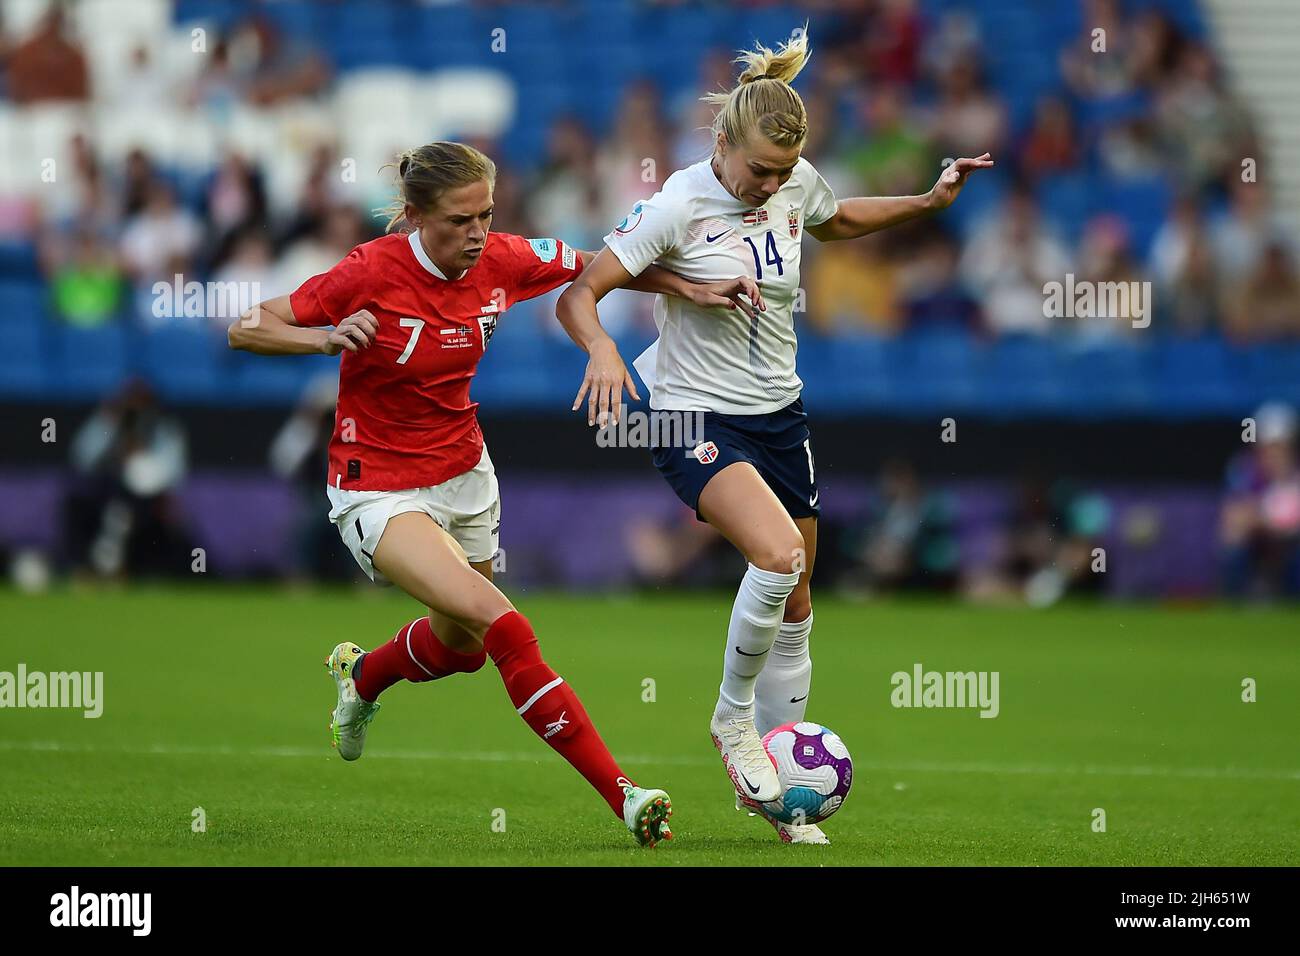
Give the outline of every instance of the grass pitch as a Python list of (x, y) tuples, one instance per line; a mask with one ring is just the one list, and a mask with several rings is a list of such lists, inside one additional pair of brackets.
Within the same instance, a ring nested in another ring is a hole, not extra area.
[[(716, 695), (730, 595), (587, 597), (511, 594), (537, 628), (547, 660), (579, 691), (609, 746), (634, 778), (672, 793), (676, 839), (654, 851), (642, 851), (580, 778), (529, 732), (509, 706), (494, 668), (430, 684), (397, 686), (385, 694), (362, 760), (346, 765), (330, 750), (326, 726), (334, 688), (321, 661), (339, 639), (373, 646), (419, 613), (402, 595), (336, 591), (298, 592), (217, 586), (0, 597), (0, 671), (104, 671), (104, 713), (96, 720), (70, 710), (0, 709), (0, 865), (570, 865), (1067, 865), (1276, 865), (1300, 863), (1300, 614), (1295, 610), (1075, 605), (1040, 611), (892, 601), (855, 604), (817, 595), (809, 717), (840, 732), (856, 761), (855, 785), (843, 809), (826, 825), (831, 847), (783, 847), (765, 824), (733, 810), (730, 785), (709, 740), (708, 717)], [(920, 663), (926, 670), (999, 672), (1000, 714), (983, 720), (974, 709), (904, 709), (891, 706), (891, 675)], [(1245, 678), (1256, 681), (1257, 703), (1242, 702)], [(1096, 832), (1097, 808), (1105, 812), (1105, 832)], [(193, 831), (201, 807), (207, 831)]]

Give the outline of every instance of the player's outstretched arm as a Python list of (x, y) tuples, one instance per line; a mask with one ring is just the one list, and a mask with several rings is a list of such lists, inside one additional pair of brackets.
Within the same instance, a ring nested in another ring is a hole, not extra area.
[(820, 241), (831, 241), (857, 238), (929, 213), (940, 211), (953, 203), (971, 171), (991, 167), (995, 164), (988, 152), (979, 157), (957, 159), (945, 169), (932, 189), (925, 195), (898, 197), (858, 197), (839, 200), (836, 213), (823, 223), (808, 227), (807, 232)]
[[(659, 266), (651, 265), (639, 275), (630, 278), (623, 288), (646, 293), (674, 295), (688, 300), (699, 306), (708, 308), (717, 307), (742, 310), (751, 319), (755, 309), (765, 311), (766, 307), (757, 283), (749, 276), (741, 276), (728, 280), (712, 282), (696, 282)], [(600, 253), (580, 250), (585, 266), (589, 266)]]
[(348, 317), (331, 328), (306, 328), (296, 323), (289, 296), (285, 295), (258, 304), (247, 311), (228, 327), (228, 343), (231, 348), (266, 355), (324, 354), (336, 355), (344, 348), (353, 351), (369, 347), (378, 330), (377, 321), (369, 311), (362, 310)]
[(616, 423), (621, 410), (624, 386), (633, 398), (640, 399), (634, 380), (624, 364), (613, 340), (600, 324), (596, 304), (611, 290), (626, 286), (633, 278), (616, 256), (603, 249), (592, 261), (588, 262), (584, 253), (584, 269), (559, 298), (556, 307), (557, 319), (573, 341), (590, 356), (584, 379), (572, 407), (576, 411), (584, 398), (588, 398), (588, 425), (612, 423)]

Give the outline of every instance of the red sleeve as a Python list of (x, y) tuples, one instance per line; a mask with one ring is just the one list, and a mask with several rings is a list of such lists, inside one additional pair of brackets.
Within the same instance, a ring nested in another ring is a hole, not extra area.
[(512, 234), (501, 234), (506, 244), (511, 271), (510, 302), (516, 302), (534, 298), (572, 281), (581, 273), (583, 265), (580, 254), (572, 246), (552, 238), (527, 239)]
[(359, 310), (373, 286), (363, 246), (358, 246), (346, 257), (329, 270), (305, 281), (297, 290), (290, 294), (290, 303), (296, 323), (305, 327), (333, 325)]

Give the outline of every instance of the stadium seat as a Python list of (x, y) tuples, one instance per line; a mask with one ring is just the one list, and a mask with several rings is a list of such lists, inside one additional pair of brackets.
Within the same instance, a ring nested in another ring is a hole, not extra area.
[(255, 405), (259, 404), (292, 405), (298, 402), (304, 390), (314, 378), (322, 373), (337, 369), (339, 360), (335, 357), (323, 356), (295, 356), (288, 360), (278, 360), (246, 353), (227, 353), (220, 359), (222, 396), (223, 403), (235, 405)]
[(975, 406), (979, 393), (979, 355), (977, 342), (971, 336), (946, 330), (911, 332), (899, 340), (895, 354), (899, 362), (891, 369), (900, 401), (911, 410), (964, 411)]
[(7, 330), (18, 325), (37, 324), (43, 322), (47, 311), (48, 297), (44, 284), (35, 277), (0, 279), (0, 328)]
[(833, 362), (821, 373), (831, 377), (837, 403), (843, 407), (868, 407), (877, 408), (888, 403), (891, 397), (891, 381), (889, 363), (889, 344), (886, 340), (871, 336), (853, 336), (837, 339), (831, 353)]
[[(17, 399), (30, 399), (58, 393), (59, 383), (47, 374), (47, 324), (35, 318), (24, 322), (3, 322), (4, 347), (0, 349), (0, 395)], [(4, 300), (0, 292), (0, 303)]]
[(1154, 387), (1160, 397), (1162, 413), (1173, 416), (1192, 416), (1200, 414), (1217, 414), (1234, 409), (1241, 404), (1241, 363), (1220, 339), (1207, 337), (1200, 339), (1169, 339), (1161, 342), (1153, 355)]
[(1151, 375), (1148, 369), (1149, 350), (1129, 342), (1088, 343), (1082, 348), (1066, 348), (1065, 371), (1074, 394), (1072, 413), (1082, 418), (1109, 414), (1126, 415), (1144, 413), (1152, 407)]
[(224, 337), (215, 329), (202, 324), (203, 320), (177, 319), (170, 325), (141, 334), (140, 359), (142, 369), (150, 381), (164, 398), (176, 401), (224, 402), (228, 397), (221, 392), (216, 355), (225, 348)]
[(97, 328), (83, 329), (59, 325), (52, 330), (54, 343), (51, 371), (59, 383), (60, 395), (79, 400), (97, 400), (115, 391), (130, 374), (131, 362), (128, 329), (119, 321), (114, 321)]
[(1145, 260), (1155, 235), (1167, 216), (1171, 202), (1171, 191), (1167, 180), (1159, 177), (1129, 180), (1107, 179), (1102, 189), (1101, 206), (1123, 218), (1129, 230), (1130, 247), (1138, 260)]
[(1072, 381), (1065, 377), (1058, 345), (1050, 340), (1027, 336), (1014, 335), (998, 340), (990, 345), (985, 368), (984, 387), (985, 393), (980, 399), (992, 408), (1013, 409), (1019, 414), (1059, 412), (1070, 405)]
[(6, 239), (0, 242), (0, 283), (7, 279), (28, 280), (38, 277), (38, 266), (36, 246), (33, 242), (19, 239)]

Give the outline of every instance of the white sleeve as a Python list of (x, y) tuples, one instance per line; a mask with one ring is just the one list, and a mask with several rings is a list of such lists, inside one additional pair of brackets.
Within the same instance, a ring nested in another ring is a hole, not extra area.
[(680, 201), (666, 196), (662, 190), (647, 200), (637, 201), (629, 215), (610, 233), (604, 237), (604, 242), (632, 276), (636, 276), (679, 243), (686, 233), (690, 216), (688, 207)]
[(837, 202), (832, 190), (820, 173), (810, 164), (808, 164), (809, 179), (804, 202), (804, 217), (806, 226), (817, 226), (829, 220), (837, 212)]

